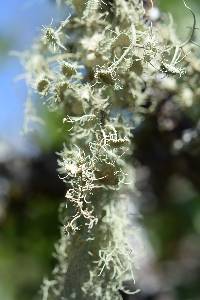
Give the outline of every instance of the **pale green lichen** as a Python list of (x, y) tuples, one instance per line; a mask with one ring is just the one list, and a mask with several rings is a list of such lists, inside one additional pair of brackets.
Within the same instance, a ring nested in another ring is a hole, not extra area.
[[(63, 231), (61, 229), (61, 238), (56, 247), (57, 265), (53, 272), (53, 280), (45, 280), (43, 287), (43, 300), (57, 299), (61, 300), (77, 299), (106, 300), (121, 299), (117, 289), (123, 289), (123, 281), (132, 278), (134, 287), (133, 267), (134, 257), (132, 248), (129, 244), (127, 236), (128, 229), (126, 221), (127, 217), (120, 196), (127, 187), (127, 171), (128, 159), (132, 149), (132, 128), (147, 114), (153, 112), (161, 100), (170, 93), (171, 97), (181, 99), (186, 83), (190, 81), (190, 91), (193, 95), (193, 101), (200, 96), (194, 88), (199, 77), (200, 69), (196, 62), (195, 48), (192, 42), (196, 25), (195, 15), (184, 1), (185, 7), (193, 14), (193, 28), (187, 40), (179, 43), (171, 23), (168, 27), (165, 22), (151, 22), (141, 0), (117, 0), (109, 1), (91, 0), (85, 1), (75, 0), (70, 2), (75, 13), (54, 30), (53, 25), (43, 28), (41, 38), (29, 53), (25, 53), (22, 57), (27, 74), (26, 78), (29, 85), (42, 96), (49, 108), (61, 110), (66, 117), (62, 121), (70, 126), (70, 138), (59, 155), (58, 163), (60, 176), (67, 185), (66, 200), (62, 208)], [(147, 100), (151, 103), (150, 109), (144, 109)], [(179, 86), (175, 83), (179, 79)]]

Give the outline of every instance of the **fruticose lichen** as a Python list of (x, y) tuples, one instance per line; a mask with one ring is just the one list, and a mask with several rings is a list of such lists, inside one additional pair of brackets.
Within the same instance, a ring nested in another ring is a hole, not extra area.
[(53, 299), (78, 299), (106, 300), (121, 299), (118, 289), (124, 290), (123, 281), (133, 279), (133, 290), (124, 292), (134, 293), (134, 251), (129, 244), (128, 233), (131, 229), (128, 219), (124, 196), (134, 180), (129, 178), (130, 160), (134, 143), (134, 129), (146, 115), (153, 113), (159, 103), (168, 97), (178, 101), (180, 105), (187, 107), (187, 101), (182, 101), (182, 95), (185, 89), (190, 89), (193, 101), (199, 97), (199, 91), (194, 88), (199, 77), (200, 65), (195, 53), (196, 47), (193, 42), (196, 25), (195, 15), (184, 1), (185, 6), (193, 18), (193, 28), (185, 42), (180, 42), (175, 34), (172, 19), (161, 14), (157, 19), (152, 18), (153, 3), (147, 6), (140, 0), (106, 0), (66, 1), (66, 5), (71, 5), (73, 13), (55, 29), (52, 25), (43, 28), (41, 37), (31, 50), (21, 55), (25, 66), (28, 85), (40, 96), (50, 109), (62, 111), (66, 117), (62, 120), (70, 130), (70, 136), (59, 156), (58, 163), (60, 176), (67, 185), (66, 198), (61, 209), (62, 221), (61, 238), (56, 247), (56, 255), (58, 264), (53, 271), (52, 280), (45, 279), (42, 289), (42, 300)]

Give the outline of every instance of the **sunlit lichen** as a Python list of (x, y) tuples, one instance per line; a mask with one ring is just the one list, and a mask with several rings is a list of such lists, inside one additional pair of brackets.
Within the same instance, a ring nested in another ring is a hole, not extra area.
[[(123, 206), (119, 199), (122, 192), (127, 186), (127, 177), (128, 161), (134, 142), (133, 127), (140, 122), (145, 114), (152, 114), (163, 98), (184, 99), (180, 105), (189, 107), (194, 98), (199, 98), (194, 89), (197, 79), (191, 80), (192, 76), (200, 72), (194, 60), (197, 60), (193, 40), (196, 23), (195, 15), (184, 1), (185, 6), (193, 15), (193, 25), (191, 33), (185, 42), (179, 42), (171, 25), (166, 27), (167, 19), (160, 23), (160, 13), (158, 9), (156, 18), (143, 7), (142, 0), (119, 0), (107, 1), (95, 0), (81, 1), (69, 1), (75, 13), (55, 29), (51, 26), (43, 27), (41, 40), (34, 46), (29, 55), (22, 56), (27, 73), (26, 78), (29, 85), (38, 92), (51, 109), (62, 110), (65, 116), (63, 122), (68, 124), (70, 138), (59, 155), (58, 163), (60, 176), (67, 185), (66, 199), (62, 211), (63, 230), (61, 232), (61, 239), (56, 247), (58, 265), (53, 272), (53, 281), (44, 280), (42, 300), (53, 299), (65, 300), (74, 299), (108, 300), (121, 299), (117, 289), (123, 289), (123, 281), (132, 278), (134, 287), (133, 269), (134, 259), (127, 237), (126, 211), (122, 211)], [(186, 90), (186, 85), (190, 80), (190, 88)], [(187, 96), (189, 91), (193, 97)]]

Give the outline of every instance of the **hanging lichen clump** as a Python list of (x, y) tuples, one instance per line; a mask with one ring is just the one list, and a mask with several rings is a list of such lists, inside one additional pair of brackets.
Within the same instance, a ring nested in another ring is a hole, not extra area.
[[(52, 25), (43, 28), (41, 38), (30, 51), (22, 56), (27, 72), (27, 81), (32, 90), (39, 94), (48, 107), (62, 112), (66, 116), (62, 121), (71, 135), (59, 156), (58, 164), (60, 176), (66, 184), (67, 189), (64, 203), (61, 210), (62, 222), (61, 238), (56, 247), (57, 266), (53, 271), (51, 280), (44, 279), (43, 292), (43, 300), (52, 299), (87, 299), (106, 300), (121, 299), (118, 289), (134, 293), (134, 283), (132, 291), (126, 290), (122, 283), (126, 280), (133, 280), (134, 253), (128, 239), (130, 228), (126, 207), (126, 197), (127, 191), (134, 180), (130, 176), (129, 158), (134, 144), (133, 130), (146, 114), (151, 114), (162, 99), (170, 96), (176, 101), (182, 102), (182, 95), (185, 89), (190, 89), (194, 101), (199, 95), (194, 88), (200, 69), (200, 65), (195, 56), (193, 37), (196, 26), (195, 16), (189, 7), (184, 3), (193, 18), (194, 24), (189, 36), (185, 42), (179, 42), (173, 29), (172, 21), (165, 18), (152, 18), (153, 3), (149, 0), (150, 8), (145, 8), (140, 0), (115, 0), (111, 1), (87, 0), (65, 1), (72, 6), (72, 14), (55, 29)], [(189, 101), (181, 104), (187, 106)]]

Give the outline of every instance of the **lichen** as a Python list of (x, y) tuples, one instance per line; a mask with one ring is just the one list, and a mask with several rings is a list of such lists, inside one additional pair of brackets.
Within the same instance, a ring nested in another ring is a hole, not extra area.
[(97, 0), (79, 1), (69, 1), (74, 11), (56, 30), (52, 25), (42, 28), (42, 36), (29, 52), (21, 56), (27, 72), (26, 78), (30, 87), (38, 93), (50, 109), (62, 110), (65, 116), (63, 122), (70, 126), (70, 138), (66, 143), (63, 150), (59, 153), (58, 170), (61, 178), (67, 185), (65, 200), (62, 206), (62, 223), (61, 238), (56, 247), (56, 255), (58, 263), (54, 270), (50, 281), (46, 279), (42, 288), (43, 300), (52, 299), (90, 299), (103, 300), (120, 299), (119, 289), (123, 289), (123, 281), (132, 278), (134, 287), (133, 267), (134, 263), (133, 249), (129, 245), (127, 237), (126, 211), (124, 211), (120, 196), (127, 187), (127, 171), (134, 141), (133, 128), (143, 119), (145, 114), (152, 114), (163, 98), (172, 97), (179, 100), (181, 106), (188, 105), (186, 100), (181, 101), (186, 85), (190, 82), (190, 91), (193, 95), (191, 102), (198, 98), (195, 87), (199, 73), (196, 62), (196, 50), (193, 39), (196, 22), (195, 15), (184, 1), (185, 7), (191, 12), (193, 19), (192, 30), (185, 42), (179, 42), (170, 20), (163, 16), (162, 21), (158, 18), (151, 20), (151, 15), (140, 0), (123, 0), (103, 1)]

